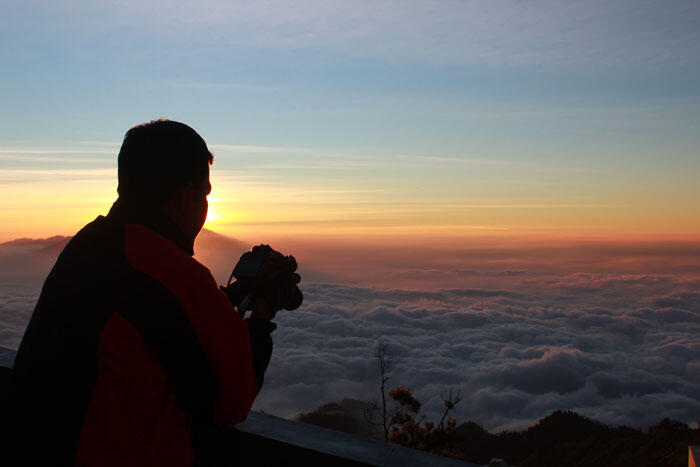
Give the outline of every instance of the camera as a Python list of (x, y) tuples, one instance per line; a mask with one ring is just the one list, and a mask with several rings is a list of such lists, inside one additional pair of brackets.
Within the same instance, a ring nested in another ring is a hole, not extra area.
[(299, 307), (303, 300), (303, 295), (298, 286), (301, 279), (300, 275), (296, 273), (297, 265), (295, 258), (291, 255), (285, 256), (265, 244), (261, 244), (252, 248), (252, 250), (243, 254), (234, 268), (229, 278), (227, 285), (221, 287), (242, 318), (247, 311), (252, 309), (256, 298), (262, 298), (267, 302), (273, 312), (283, 309), (293, 310)]

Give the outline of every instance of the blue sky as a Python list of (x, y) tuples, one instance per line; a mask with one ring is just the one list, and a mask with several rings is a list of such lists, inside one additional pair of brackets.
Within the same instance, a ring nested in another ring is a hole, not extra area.
[[(431, 146), (447, 137), (445, 149), (459, 150), (473, 128), (490, 136), (505, 124), (519, 140), (549, 134), (556, 139), (574, 138), (579, 131), (601, 134), (605, 128), (642, 132), (661, 118), (679, 133), (697, 123), (700, 94), (700, 5), (694, 2), (177, 2), (30, 2), (6, 4), (2, 20), (3, 105), (3, 138), (36, 139), (36, 124), (47, 124), (42, 136), (59, 138), (67, 133), (113, 140), (115, 131), (158, 113), (187, 116), (213, 138), (274, 144), (395, 146), (398, 140), (413, 147), (416, 139)], [(382, 132), (372, 128), (381, 121)], [(455, 135), (455, 126), (465, 133)]]
[[(324, 189), (318, 178), (333, 179), (335, 186), (351, 189), (357, 180), (375, 177), (372, 187), (391, 182), (395, 168), (408, 189), (427, 180), (428, 190), (446, 189), (458, 201), (500, 200), (493, 194), (475, 195), (460, 188), (465, 183), (476, 187), (491, 176), (499, 179), (501, 198), (554, 203), (562, 191), (508, 190), (509, 182), (566, 184), (579, 179), (585, 188), (570, 203), (602, 203), (595, 195), (601, 191), (613, 204), (638, 199), (655, 183), (663, 203), (688, 202), (699, 194), (694, 180), (700, 168), (700, 85), (700, 4), (693, 2), (544, 2), (487, 1), (481, 2), (243, 2), (203, 1), (40, 2), (3, 2), (0, 24), (0, 102), (0, 146), (5, 150), (0, 169), (48, 169), (55, 162), (30, 160), (27, 151), (40, 148), (65, 151), (97, 142), (109, 144), (69, 154), (75, 161), (59, 163), (64, 168), (81, 168), (85, 157), (102, 157), (104, 169), (113, 169), (113, 159), (98, 148), (115, 149), (128, 126), (162, 116), (185, 121), (198, 130), (209, 143), (230, 148), (217, 150), (217, 169), (243, 170), (264, 180), (297, 178), (310, 188)], [(305, 171), (312, 164), (337, 167), (338, 159), (364, 165), (365, 172)], [(418, 164), (403, 164), (401, 157), (427, 158)], [(435, 161), (458, 158), (462, 169)]]

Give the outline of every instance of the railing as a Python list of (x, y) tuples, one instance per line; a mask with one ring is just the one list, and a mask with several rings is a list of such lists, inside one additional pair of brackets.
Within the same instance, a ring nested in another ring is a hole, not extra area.
[[(246, 421), (231, 427), (212, 432), (209, 446), (217, 465), (263, 465), (267, 466), (302, 465), (366, 466), (396, 466), (477, 467), (473, 464), (430, 454), (401, 446), (363, 438), (324, 428), (288, 420), (257, 412), (251, 412)], [(11, 370), (15, 355), (13, 350), (0, 347), (0, 403), (5, 407), (12, 402), (8, 400), (11, 381)]]

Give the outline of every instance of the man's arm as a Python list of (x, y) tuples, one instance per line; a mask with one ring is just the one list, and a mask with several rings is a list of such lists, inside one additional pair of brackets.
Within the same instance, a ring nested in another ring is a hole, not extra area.
[[(211, 418), (218, 424), (236, 423), (245, 419), (257, 393), (259, 385), (253, 367), (253, 355), (248, 326), (233, 308), (227, 296), (220, 290), (208, 269), (193, 259), (185, 256), (174, 246), (146, 228), (136, 225), (128, 225), (126, 231), (125, 250), (128, 263), (160, 284), (165, 293), (157, 295), (166, 299), (170, 294), (176, 302), (172, 306), (165, 303), (142, 303), (141, 310), (151, 310), (146, 313), (127, 313), (162, 360), (176, 397), (191, 416)], [(271, 352), (271, 339), (265, 329), (254, 325), (254, 341), (269, 339), (269, 346), (261, 345), (263, 355)], [(143, 293), (136, 291), (129, 294), (144, 302), (155, 295), (150, 289), (158, 286), (146, 284)], [(190, 346), (182, 346), (183, 341), (191, 342)], [(175, 320), (172, 326), (166, 325)]]
[(265, 318), (264, 313), (257, 314), (244, 321), (235, 310), (224, 293), (220, 291), (211, 275), (207, 272), (207, 295), (213, 294), (214, 303), (209, 305), (203, 302), (201, 312), (192, 323), (217, 380), (217, 390), (214, 409), (214, 421), (218, 424), (237, 423), (245, 419), (262, 384), (265, 371), (269, 363), (272, 351), (272, 340), (270, 334), (276, 326)]
[(248, 326), (250, 345), (251, 345), (253, 369), (257, 380), (257, 390), (260, 390), (264, 381), (264, 374), (270, 361), (273, 343), (270, 333), (276, 329), (276, 325), (270, 321), (275, 317), (269, 306), (262, 298), (258, 298), (250, 317), (245, 320)]

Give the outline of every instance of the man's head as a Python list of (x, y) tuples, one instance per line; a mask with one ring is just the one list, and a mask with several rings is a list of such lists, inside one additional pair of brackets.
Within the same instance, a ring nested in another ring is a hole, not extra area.
[(165, 212), (180, 228), (187, 237), (193, 240), (201, 229), (206, 217), (208, 206), (206, 198), (212, 188), (209, 182), (209, 166), (213, 161), (213, 156), (200, 136), (191, 128), (183, 123), (167, 120), (156, 120), (131, 128), (126, 134), (118, 158), (118, 191), (120, 199), (127, 203), (148, 210)]

